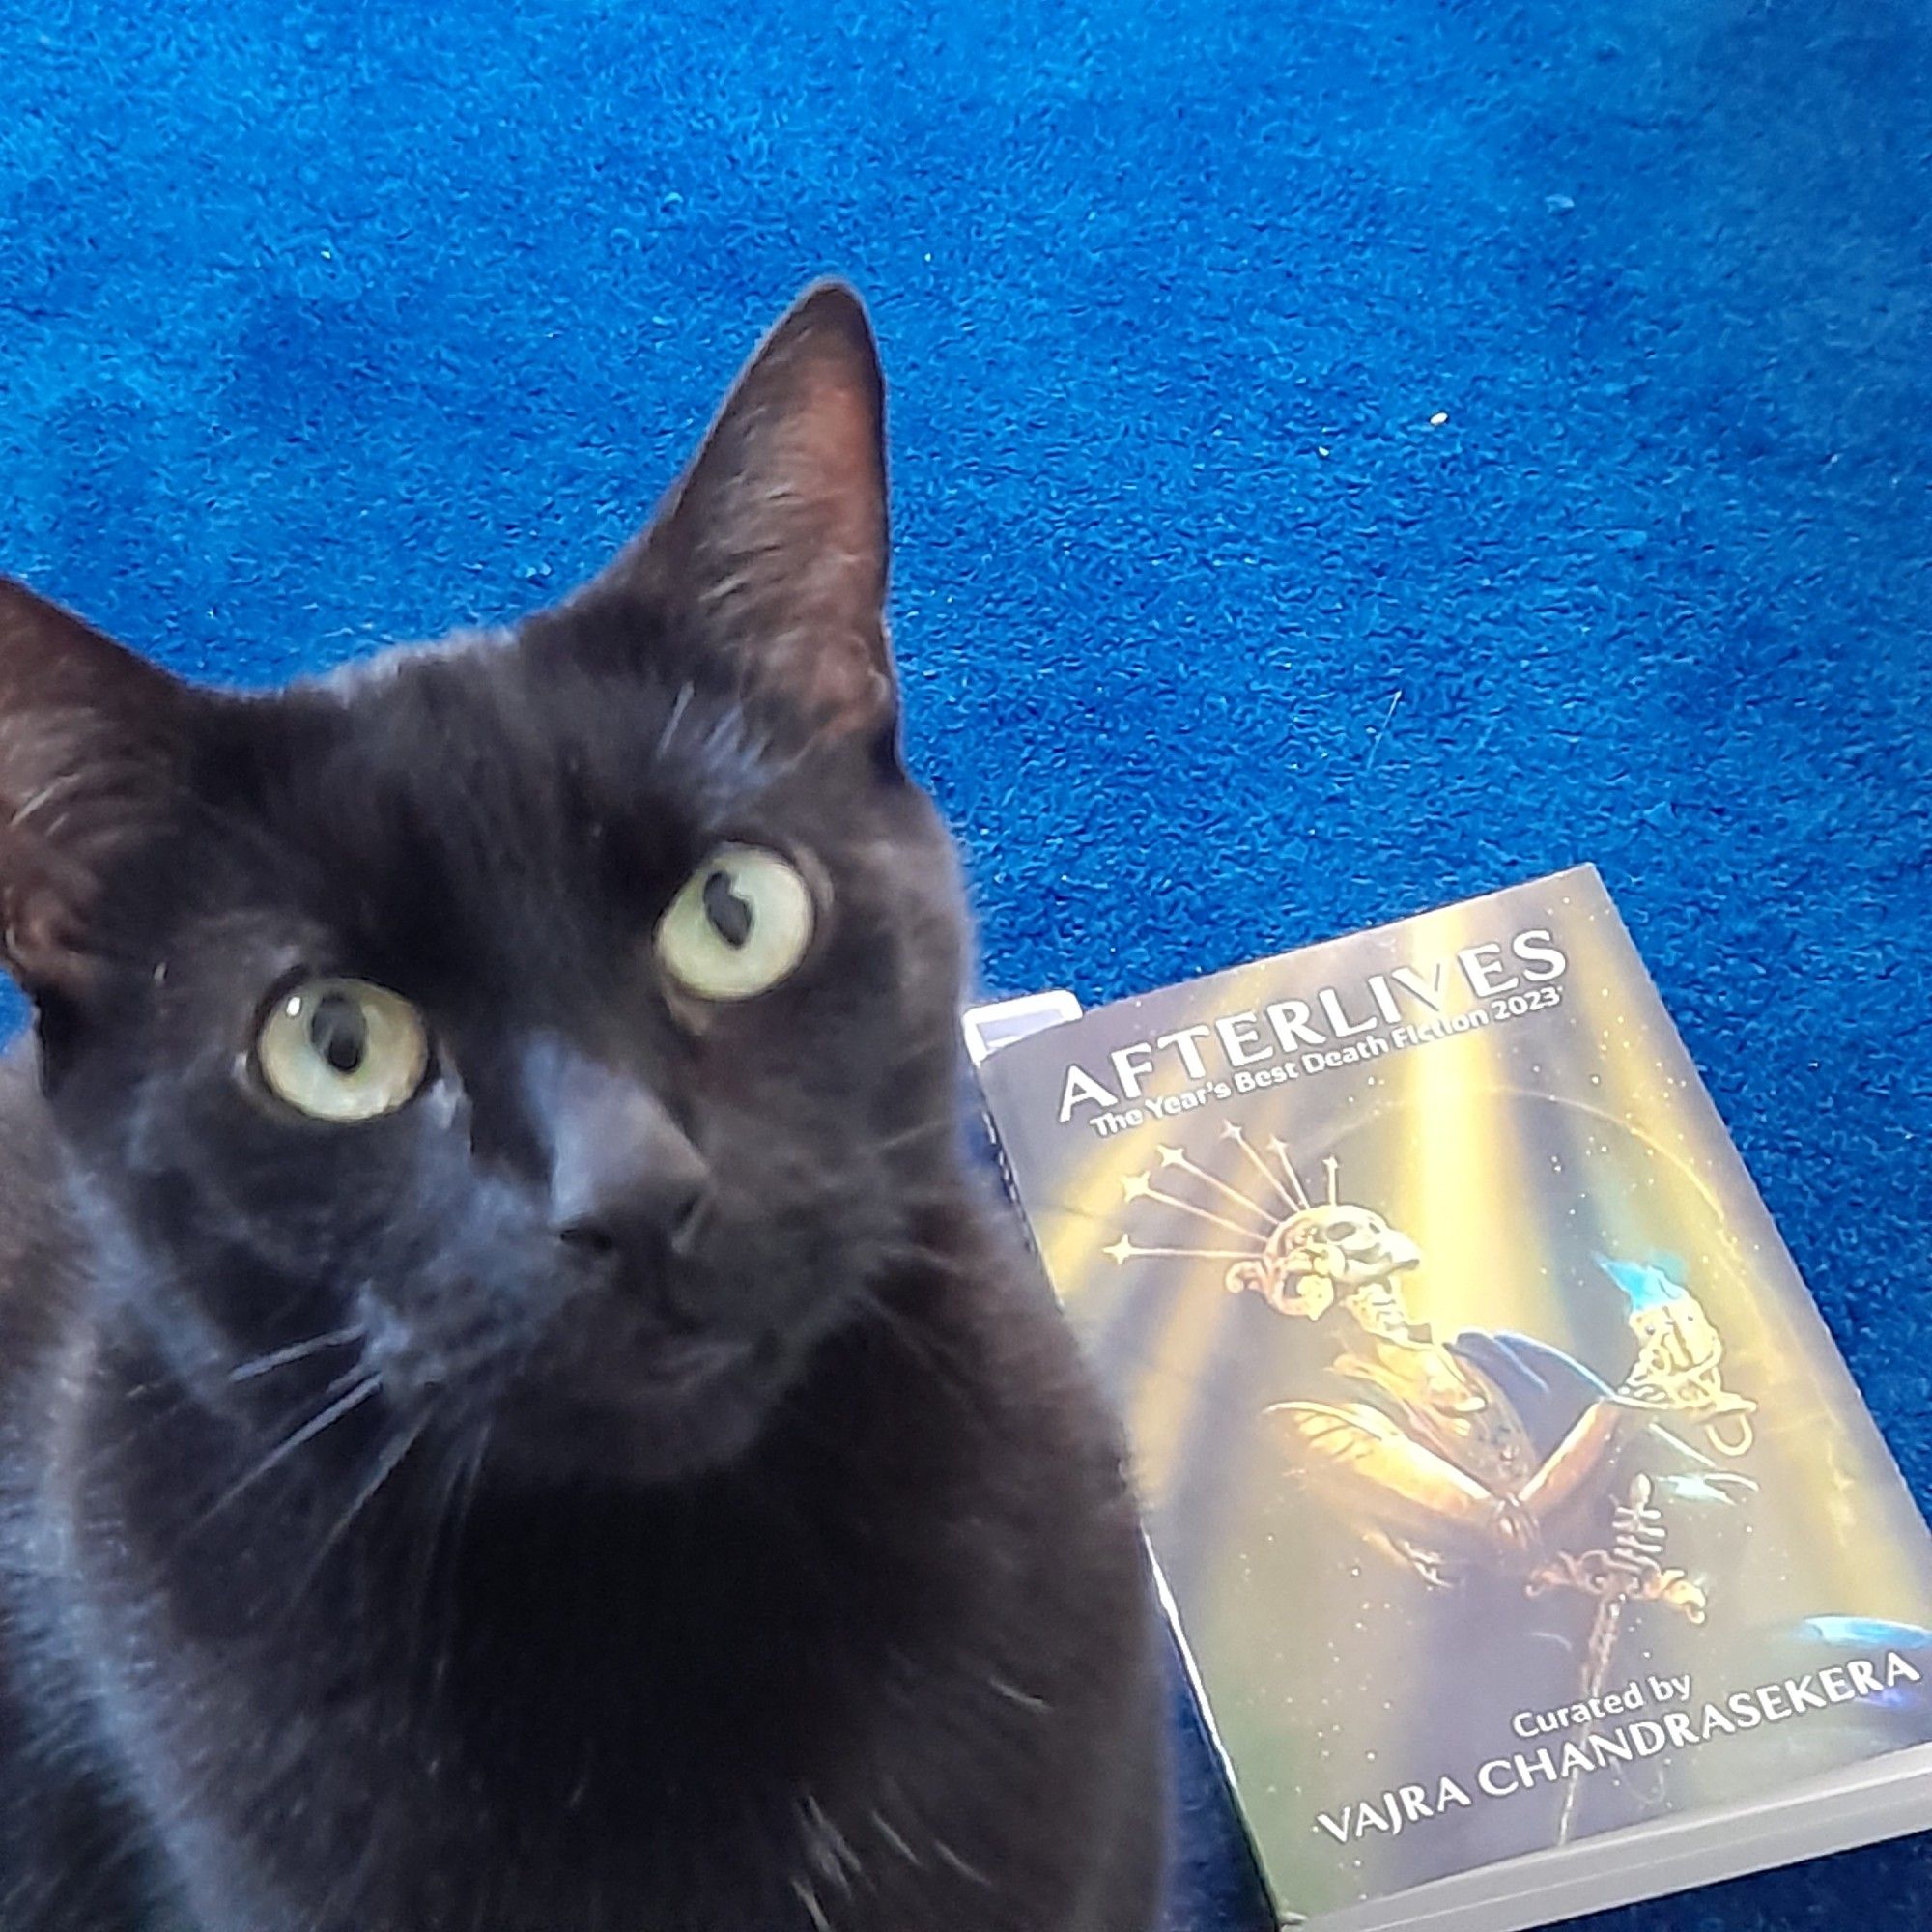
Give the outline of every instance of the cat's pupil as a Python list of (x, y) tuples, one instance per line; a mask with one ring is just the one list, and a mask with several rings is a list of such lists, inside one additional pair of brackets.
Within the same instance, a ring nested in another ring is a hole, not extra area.
[(729, 873), (721, 868), (712, 871), (706, 879), (702, 891), (702, 901), (706, 915), (719, 936), (734, 949), (742, 948), (749, 938), (753, 923), (753, 913), (749, 902), (735, 891)]
[(336, 1073), (347, 1075), (355, 1072), (362, 1064), (367, 1050), (367, 1020), (356, 1003), (343, 994), (330, 994), (319, 1001), (310, 1020), (309, 1038), (316, 1052)]

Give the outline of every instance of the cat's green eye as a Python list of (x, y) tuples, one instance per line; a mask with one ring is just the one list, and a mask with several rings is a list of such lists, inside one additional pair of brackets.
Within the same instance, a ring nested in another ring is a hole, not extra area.
[(658, 924), (654, 944), (661, 968), (681, 990), (701, 1000), (724, 1003), (750, 999), (770, 990), (796, 969), (810, 947), (816, 918), (812, 891), (797, 868), (776, 853), (759, 847), (726, 844), (717, 849), (681, 888)]
[(405, 1106), (421, 1087), (430, 1065), (429, 1038), (422, 1018), (412, 1004), (380, 987), (351, 980), (322, 979), (299, 983), (276, 1000), (258, 1028), (253, 1058), (262, 1082), (281, 1102), (316, 1120), (343, 1124), (366, 1122)]

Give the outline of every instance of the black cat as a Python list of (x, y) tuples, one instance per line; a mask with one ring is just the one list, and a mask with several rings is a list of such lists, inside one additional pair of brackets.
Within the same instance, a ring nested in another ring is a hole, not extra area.
[(978, 1192), (957, 1128), (955, 1030), (964, 928), (948, 839), (902, 766), (882, 609), (887, 568), (881, 376), (856, 298), (820, 287), (760, 349), (660, 517), (600, 581), (513, 631), (389, 656), (351, 676), (261, 697), (189, 690), (14, 584), (0, 589), (0, 899), (8, 962), (36, 1004), (37, 1052), (0, 1076), (0, 1929), (18, 1932), (1144, 1932), (1156, 1913), (1164, 1810), (1157, 1636), (1120, 1442), (1042, 1290)]

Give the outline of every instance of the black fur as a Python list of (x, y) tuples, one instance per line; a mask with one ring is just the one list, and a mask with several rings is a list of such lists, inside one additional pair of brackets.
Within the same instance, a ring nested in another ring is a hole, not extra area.
[[(877, 369), (853, 298), (821, 289), (770, 337), (655, 529), (580, 598), (509, 633), (390, 657), (338, 683), (248, 699), (180, 688), (14, 585), (0, 597), (0, 893), (10, 962), (36, 999), (40, 1050), (0, 1079), (0, 1932), (1146, 1932), (1156, 1912), (1163, 1807), (1155, 1627), (1120, 1444), (1040, 1285), (970, 1179), (956, 1129), (955, 1015), (964, 934), (949, 844), (928, 802), (902, 774), (882, 623), (885, 533)], [(317, 972), (378, 981), (429, 1016), (436, 1062), (413, 1102), (361, 1126), (323, 1126), (272, 1101), (250, 1069), (250, 1037), (276, 989)], [(800, 971), (760, 999), (705, 1009), (665, 985), (650, 938), (669, 897), (722, 839), (782, 849), (818, 890), (818, 934)], [(701, 1164), (704, 1213), (673, 1236), (650, 1213), (593, 1244), (559, 1239), (558, 1198), (585, 1160), (648, 1191), (668, 1148)]]

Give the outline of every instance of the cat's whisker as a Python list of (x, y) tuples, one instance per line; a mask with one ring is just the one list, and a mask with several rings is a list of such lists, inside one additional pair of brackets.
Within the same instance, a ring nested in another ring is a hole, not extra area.
[(892, 1824), (881, 1809), (875, 1808), (870, 1816), (872, 1824), (889, 1845), (916, 1869), (923, 1869), (923, 1862), (909, 1842)]
[(869, 1150), (875, 1153), (891, 1152), (924, 1140), (949, 1135), (957, 1130), (957, 1123), (950, 1116), (908, 1128), (869, 1143)]
[(816, 1932), (833, 1932), (831, 1921), (826, 1916), (810, 1881), (803, 1877), (793, 1877), (790, 1888), (807, 1912)]
[(856, 1880), (864, 1876), (863, 1863), (850, 1842), (813, 1796), (807, 1794), (801, 1806), (809, 1858), (822, 1876), (849, 1894)]
[(464, 1482), (469, 1460), (464, 1440), (454, 1442), (440, 1463), (428, 1513), (428, 1530), (420, 1537), (409, 1573), (404, 1601), (404, 1621), (415, 1656), (427, 1654), (424, 1640), (441, 1539), (458, 1492)]
[(440, 1681), (447, 1662), (447, 1644), (440, 1639), (432, 1644), (432, 1607), (440, 1568), (445, 1571), (444, 1604), (434, 1619), (444, 1631), (453, 1623), (463, 1536), (487, 1454), (494, 1423), (486, 1420), (469, 1438), (457, 1439), (432, 1515), (431, 1526), (412, 1585), (408, 1621), (417, 1661), (426, 1665), (432, 1686)]
[(462, 1551), (482, 1473), (486, 1463), (495, 1419), (485, 1422), (477, 1434), (476, 1445), (468, 1463), (452, 1515), (445, 1562), (446, 1580), (442, 1620), (443, 1636), (434, 1675), (439, 1683), (450, 1661), (454, 1633), (460, 1611), (459, 1594)]
[(243, 1476), (228, 1488), (191, 1525), (187, 1533), (191, 1538), (251, 1488), (343, 1417), (381, 1391), (381, 1376), (372, 1373), (303, 1424)]
[(933, 1849), (942, 1861), (970, 1882), (990, 1890), (994, 1889), (992, 1879), (982, 1870), (966, 1860), (943, 1839), (934, 1834), (932, 1839)]
[(242, 1363), (230, 1371), (229, 1379), (236, 1382), (246, 1380), (305, 1359), (329, 1348), (343, 1347), (367, 1338), (368, 1328), (365, 1321), (309, 1338), (304, 1342), (289, 1345)]
[(298, 1582), (289, 1592), (293, 1601), (303, 1599), (331, 1553), (419, 1442), (429, 1423), (426, 1415), (404, 1433), (377, 1458), (375, 1467), (319, 1545)]
[(971, 1398), (975, 1392), (968, 1378), (945, 1354), (935, 1342), (902, 1312), (869, 1289), (859, 1292), (860, 1303), (877, 1319), (883, 1330), (918, 1364), (920, 1371), (955, 1393)]
[(350, 1388), (365, 1372), (366, 1364), (360, 1356), (329, 1382), (322, 1392), (325, 1397), (332, 1397)]
[(660, 735), (657, 750), (661, 757), (667, 753), (694, 696), (694, 686), (687, 682), (681, 685)]
[(888, 1247), (880, 1259), (894, 1268), (926, 1268), (945, 1274), (976, 1281), (980, 1274), (971, 1259), (929, 1244), (906, 1242)]

